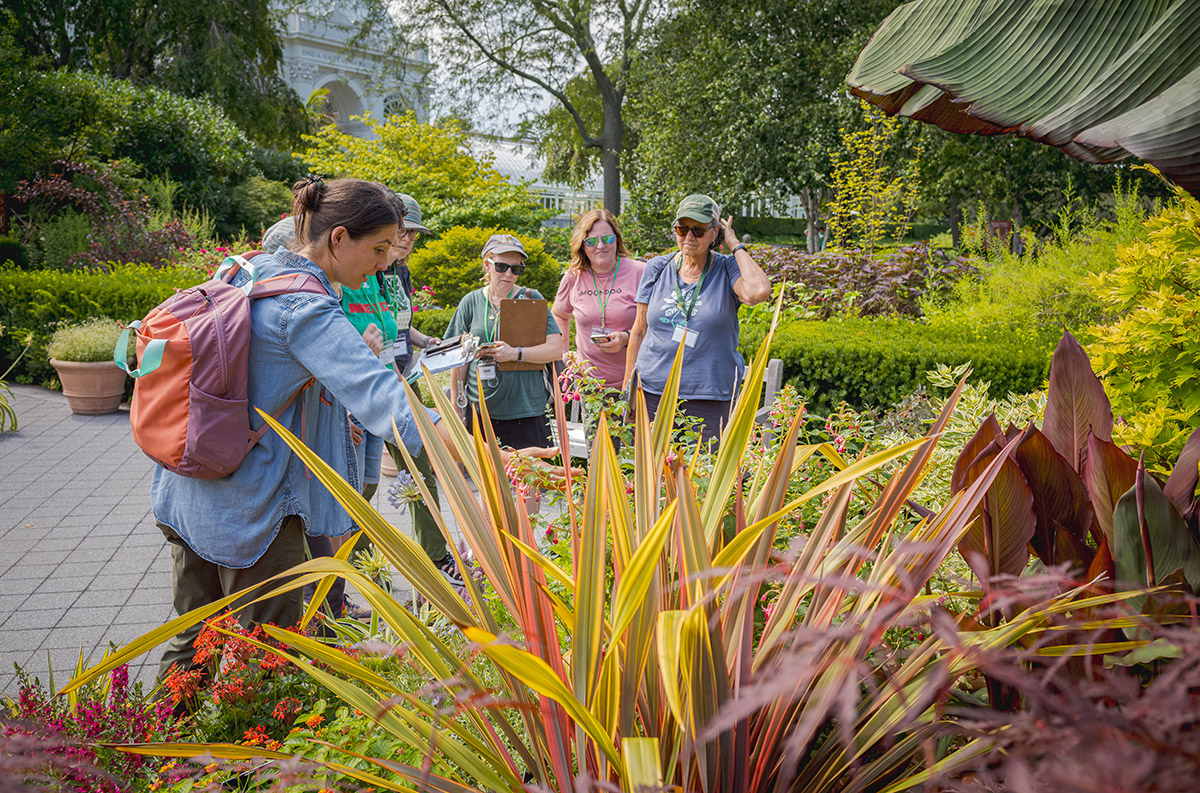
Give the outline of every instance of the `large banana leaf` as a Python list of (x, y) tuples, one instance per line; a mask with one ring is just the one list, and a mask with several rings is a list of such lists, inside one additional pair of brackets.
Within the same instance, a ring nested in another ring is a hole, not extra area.
[(891, 115), (900, 114), (956, 132), (986, 134), (1011, 132), (1056, 146), (1072, 156), (1091, 162), (1111, 162), (1133, 154), (1152, 164), (1191, 193), (1200, 196), (1200, 35), (1200, 5), (1193, 0), (914, 0), (893, 11), (864, 47), (847, 79), (854, 93)]

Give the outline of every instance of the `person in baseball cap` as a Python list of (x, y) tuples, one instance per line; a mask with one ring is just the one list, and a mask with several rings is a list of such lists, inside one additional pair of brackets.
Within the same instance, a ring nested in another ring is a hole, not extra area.
[[(651, 417), (667, 387), (675, 356), (681, 344), (684, 348), (682, 373), (678, 385), (679, 411), (700, 420), (701, 436), (716, 448), (724, 424), (728, 419), (745, 364), (739, 349), (738, 307), (758, 304), (770, 298), (772, 283), (733, 230), (731, 216), (722, 221), (720, 205), (708, 195), (692, 194), (683, 199), (676, 210), (674, 229), (678, 250), (648, 260), (635, 299), (637, 311), (627, 350), (625, 387), (635, 380), (641, 387)], [(723, 241), (730, 253), (716, 252)]]
[[(484, 285), (466, 294), (459, 302), (446, 333), (449, 338), (466, 333), (475, 336), (479, 346), (476, 358), (463, 369), (456, 370), (451, 383), (451, 396), (464, 412), (468, 427), (477, 419), (480, 401), (485, 400), (493, 429), (500, 443), (511, 448), (548, 447), (553, 445), (546, 410), (549, 394), (541, 366), (499, 367), (510, 363), (543, 365), (560, 359), (562, 346), (560, 332), (547, 307), (545, 311), (545, 341), (531, 346), (514, 346), (502, 339), (500, 307), (505, 300), (544, 299), (540, 292), (519, 285), (518, 280), (526, 270), (528, 255), (520, 239), (512, 233), (491, 234), (484, 245), (481, 254)], [(526, 505), (533, 512), (533, 503)]]

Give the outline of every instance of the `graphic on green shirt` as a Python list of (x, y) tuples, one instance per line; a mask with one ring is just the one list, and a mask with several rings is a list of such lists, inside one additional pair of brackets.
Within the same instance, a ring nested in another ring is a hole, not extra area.
[(368, 277), (361, 288), (356, 289), (342, 288), (342, 310), (361, 336), (372, 322), (383, 331), (385, 352), (382, 360), (390, 369), (394, 369), (393, 353), (387, 351), (393, 350), (398, 334), (398, 327), (394, 313), (381, 294), (377, 279), (373, 277)]

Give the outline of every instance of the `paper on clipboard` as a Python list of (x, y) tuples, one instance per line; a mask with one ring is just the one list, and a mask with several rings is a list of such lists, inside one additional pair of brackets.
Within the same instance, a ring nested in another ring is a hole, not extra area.
[(470, 361), (474, 355), (474, 337), (469, 334), (465, 334), (457, 338), (443, 341), (438, 345), (425, 348), (417, 360), (412, 372), (408, 378), (409, 382), (414, 382), (422, 373), (422, 366), (426, 367), (432, 374), (458, 368)]

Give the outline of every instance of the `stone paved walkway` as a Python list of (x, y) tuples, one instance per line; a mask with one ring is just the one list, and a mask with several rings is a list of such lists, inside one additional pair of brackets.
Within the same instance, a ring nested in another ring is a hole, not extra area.
[[(80, 653), (98, 659), (109, 641), (120, 645), (171, 618), (169, 550), (150, 513), (149, 486), (152, 465), (131, 440), (127, 411), (96, 417), (73, 416), (60, 393), (33, 387), (13, 386), (20, 429), (0, 436), (0, 685), (8, 696), (16, 695), (15, 662), (45, 681), (51, 668), (58, 686), (71, 676)], [(151, 680), (159, 657), (153, 652), (130, 669), (141, 680)]]
[[(34, 387), (13, 385), (20, 431), (0, 434), (0, 692), (16, 697), (15, 662), (46, 683), (50, 669), (59, 688), (73, 673), (79, 654), (98, 660), (110, 642), (119, 646), (172, 618), (169, 549), (150, 512), (149, 486), (153, 465), (131, 441), (127, 408), (113, 415), (88, 417), (73, 415), (60, 393)], [(161, 652), (157, 648), (131, 664), (131, 674), (150, 688)], [(387, 506), (381, 513), (408, 527), (409, 521)], [(378, 509), (389, 479), (374, 500)]]

